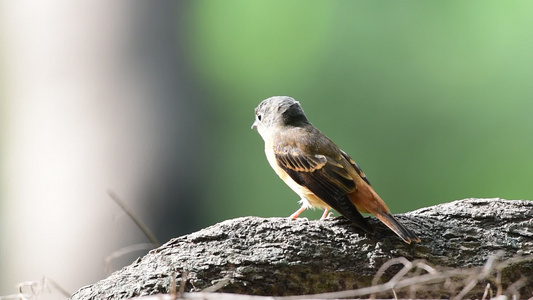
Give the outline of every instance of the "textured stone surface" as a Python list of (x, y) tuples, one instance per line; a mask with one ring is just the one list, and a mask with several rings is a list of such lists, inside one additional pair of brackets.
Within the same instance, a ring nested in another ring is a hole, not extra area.
[[(383, 263), (394, 257), (404, 257), (410, 260), (423, 258), (430, 264), (439, 268), (465, 268), (483, 265), (489, 257), (498, 251), (503, 251), (503, 259), (520, 254), (533, 254), (533, 201), (512, 201), (497, 199), (467, 199), (425, 208), (396, 216), (399, 220), (414, 231), (422, 240), (420, 244), (407, 245), (374, 218), (368, 220), (376, 229), (376, 235), (365, 235), (342, 218), (315, 220), (247, 217), (228, 220), (191, 234), (174, 239), (105, 279), (81, 289), (73, 295), (72, 299), (126, 298), (168, 292), (173, 275), (180, 281), (182, 272), (187, 272), (186, 291), (200, 291), (227, 277), (230, 281), (219, 292), (267, 295), (298, 295), (359, 288), (370, 285), (376, 272)], [(504, 287), (525, 276), (533, 279), (533, 260), (511, 265), (502, 271), (502, 280)], [(436, 286), (426, 295), (431, 297), (449, 296), (449, 290)], [(521, 289), (522, 295), (532, 295), (533, 283)], [(399, 266), (387, 270), (384, 279), (390, 278), (399, 270)], [(481, 296), (482, 290), (474, 289), (472, 295)]]

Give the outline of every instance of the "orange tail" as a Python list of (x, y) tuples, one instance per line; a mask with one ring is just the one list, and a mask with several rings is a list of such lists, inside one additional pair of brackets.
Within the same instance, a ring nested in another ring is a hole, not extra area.
[(388, 214), (377, 214), (376, 217), (394, 232), (407, 243), (409, 244), (412, 242), (420, 242), (420, 239), (410, 230), (404, 226), (394, 218), (391, 214), (387, 213)]
[(373, 189), (372, 187), (362, 180), (357, 181), (357, 190), (353, 193), (349, 195), (351, 201), (357, 208), (360, 212), (370, 213), (374, 215), (408, 244), (412, 242), (420, 242), (420, 239), (410, 230), (397, 221), (390, 213), (389, 209), (385, 203)]

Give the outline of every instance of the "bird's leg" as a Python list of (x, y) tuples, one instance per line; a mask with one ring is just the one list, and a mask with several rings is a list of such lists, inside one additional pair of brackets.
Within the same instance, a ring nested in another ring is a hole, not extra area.
[(300, 208), (295, 212), (289, 216), (289, 218), (294, 220), (295, 219), (307, 208), (304, 206), (303, 206)]
[(330, 208), (328, 207), (326, 207), (323, 214), (320, 219), (323, 220), (321, 219), (325, 219), (329, 217), (328, 213)]

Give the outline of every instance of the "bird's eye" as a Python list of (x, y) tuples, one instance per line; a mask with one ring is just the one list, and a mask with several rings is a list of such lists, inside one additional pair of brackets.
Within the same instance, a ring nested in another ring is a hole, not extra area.
[(259, 115), (258, 113), (257, 118), (260, 122), (262, 119), (262, 115), (260, 114)]

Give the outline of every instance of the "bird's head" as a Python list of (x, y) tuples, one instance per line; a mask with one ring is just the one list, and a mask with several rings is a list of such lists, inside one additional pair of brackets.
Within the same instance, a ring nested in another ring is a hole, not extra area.
[(263, 138), (265, 134), (269, 134), (274, 129), (278, 129), (286, 127), (295, 126), (293, 127), (301, 126), (305, 124), (310, 124), (304, 112), (299, 103), (299, 102), (288, 96), (275, 96), (263, 100), (255, 109), (255, 120), (252, 126), (252, 129), (257, 129)]

